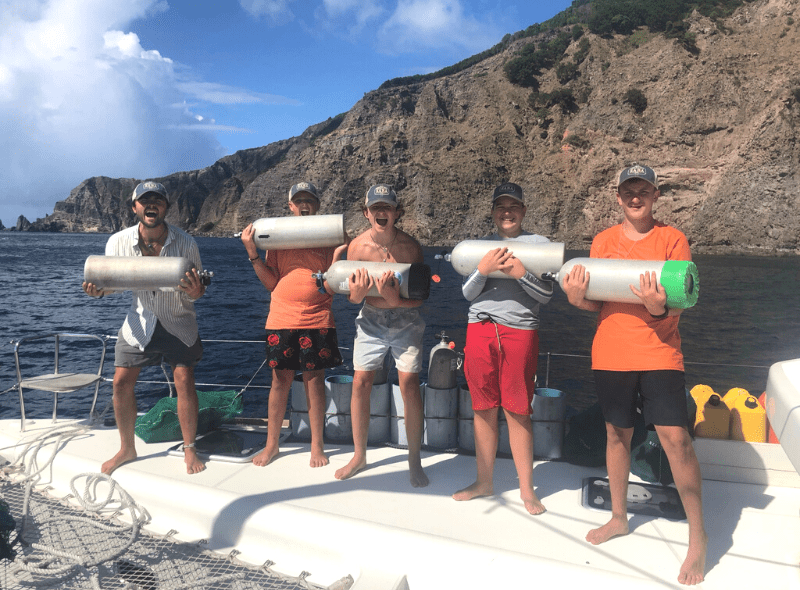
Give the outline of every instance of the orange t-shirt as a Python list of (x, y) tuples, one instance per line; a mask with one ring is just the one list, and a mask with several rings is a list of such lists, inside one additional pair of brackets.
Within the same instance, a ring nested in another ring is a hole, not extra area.
[[(623, 371), (684, 370), (680, 336), (678, 329), (679, 316), (672, 316), (662, 319), (653, 318), (643, 304), (608, 302), (603, 302), (598, 319), (598, 326), (592, 346), (592, 368), (596, 370)], [(590, 254), (592, 258), (650, 260), (692, 260), (688, 242), (684, 234), (675, 228), (656, 222), (653, 231), (642, 240), (634, 241), (625, 236), (621, 225), (614, 226), (598, 234), (593, 241)]]
[(326, 271), (332, 263), (334, 247), (284, 250), (269, 250), (265, 264), (276, 271), (279, 280), (271, 295), (269, 312), (265, 329), (275, 330), (284, 329), (311, 329), (334, 328), (335, 324), (333, 314), (331, 310), (332, 296), (326, 293), (319, 292), (315, 279), (311, 276), (313, 272)]

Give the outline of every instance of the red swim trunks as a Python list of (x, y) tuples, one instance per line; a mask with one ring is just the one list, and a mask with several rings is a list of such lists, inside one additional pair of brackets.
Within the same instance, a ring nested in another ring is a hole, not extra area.
[(511, 328), (488, 321), (468, 323), (465, 351), (464, 371), (471, 395), (473, 410), (486, 410), (500, 406), (513, 413), (524, 415), (531, 415), (539, 348), (538, 330), (523, 330)]

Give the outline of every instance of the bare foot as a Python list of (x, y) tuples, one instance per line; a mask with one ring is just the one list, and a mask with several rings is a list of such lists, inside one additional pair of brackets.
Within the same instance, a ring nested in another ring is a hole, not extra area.
[(335, 478), (341, 480), (347, 479), (353, 476), (366, 467), (366, 460), (364, 459), (359, 460), (354, 456), (346, 466), (339, 469), (335, 473)]
[(463, 489), (456, 492), (452, 495), (453, 499), (460, 501), (467, 501), (476, 498), (489, 496), (493, 495), (493, 487), (492, 483), (485, 484), (477, 481), (466, 488)]
[(187, 469), (187, 474), (196, 474), (206, 469), (205, 465), (199, 458), (194, 448), (184, 448), (184, 459)]
[(425, 487), (429, 485), (429, 480), (423, 469), (421, 465), (413, 464), (415, 465), (409, 464), (409, 477), (412, 487), (416, 488), (421, 487)]
[(252, 462), (254, 465), (263, 467), (267, 465), (272, 462), (279, 453), (279, 449), (277, 447), (273, 448), (268, 446), (254, 457), (253, 456)]
[(124, 451), (121, 449), (114, 457), (104, 463), (101, 467), (101, 472), (105, 474), (109, 475), (119, 467), (128, 462), (134, 461), (137, 457), (135, 449), (128, 451)]
[(627, 516), (619, 518), (613, 515), (611, 519), (601, 527), (591, 530), (586, 536), (586, 540), (592, 544), (597, 545), (607, 541), (616, 536), (626, 535), (629, 531), (628, 525)]
[(532, 515), (539, 515), (545, 512), (546, 508), (541, 502), (535, 492), (531, 489), (526, 493), (521, 490), (520, 496), (527, 511)]
[(310, 465), (312, 468), (321, 467), (325, 466), (329, 464), (329, 460), (326, 454), (320, 449), (316, 449), (312, 448), (311, 451)]
[(686, 585), (695, 585), (701, 583), (704, 579), (707, 540), (707, 536), (703, 535), (703, 538), (697, 542), (690, 539), (687, 555), (681, 567), (678, 579), (679, 583)]
[(524, 505), (529, 514), (534, 515), (538, 515), (543, 514), (546, 510), (545, 506), (537, 499), (533, 500), (523, 500)]

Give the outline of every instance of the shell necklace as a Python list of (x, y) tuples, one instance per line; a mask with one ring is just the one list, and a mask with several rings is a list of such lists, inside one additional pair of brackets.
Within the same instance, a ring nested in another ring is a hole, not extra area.
[(395, 228), (395, 233), (389, 246), (384, 246), (376, 242), (373, 236), (372, 231), (370, 231), (370, 240), (378, 249), (383, 251), (383, 258), (382, 262), (386, 262), (390, 248), (392, 247), (396, 239), (397, 235), (397, 231)]
[(146, 241), (143, 236), (140, 241), (140, 245), (144, 246), (146, 250), (150, 253), (155, 253), (157, 245), (161, 245), (161, 239), (165, 237), (167, 229), (165, 224), (160, 236), (157, 238), (149, 242)]

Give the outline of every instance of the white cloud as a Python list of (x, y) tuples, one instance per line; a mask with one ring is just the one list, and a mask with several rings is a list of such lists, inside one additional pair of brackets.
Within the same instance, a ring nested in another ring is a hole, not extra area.
[(279, 25), (293, 20), (294, 16), (288, 5), (294, 0), (239, 0), (240, 6), (252, 16), (257, 18), (264, 17), (273, 25)]
[(380, 49), (388, 52), (399, 53), (412, 52), (427, 48), (443, 48), (466, 49), (470, 51), (480, 51), (491, 45), (497, 34), (484, 23), (465, 13), (462, 3), (458, 0), (399, 0), (396, 10), (381, 28), (378, 34)]
[(206, 82), (181, 82), (176, 85), (180, 90), (200, 100), (214, 104), (226, 105), (237, 104), (285, 104), (296, 105), (299, 101), (280, 96), (254, 92), (244, 89)]
[(328, 29), (346, 30), (350, 36), (360, 34), (370, 21), (374, 21), (386, 12), (378, 0), (323, 0), (321, 10), (317, 14), (318, 20), (323, 21)]
[(144, 178), (207, 166), (225, 154), (215, 134), (219, 132), (245, 132), (249, 130), (215, 123), (212, 105), (293, 103), (288, 99), (186, 78), (192, 74), (156, 49), (142, 46), (138, 35), (126, 31), (133, 20), (164, 11), (167, 7), (163, 0), (0, 0), (0, 142), (0, 219), (7, 225), (22, 213), (31, 220), (51, 211), (56, 200), (65, 199), (71, 189), (88, 177), (99, 175)]

